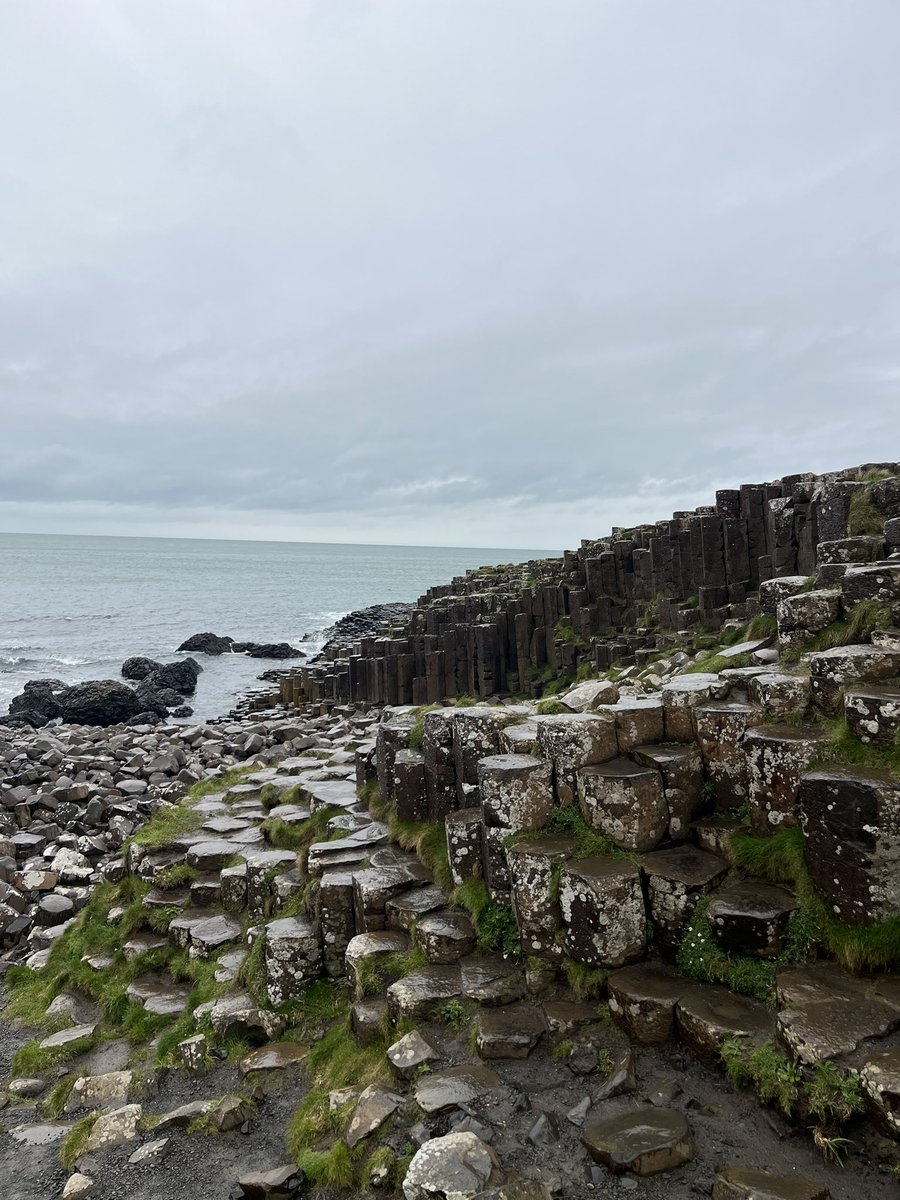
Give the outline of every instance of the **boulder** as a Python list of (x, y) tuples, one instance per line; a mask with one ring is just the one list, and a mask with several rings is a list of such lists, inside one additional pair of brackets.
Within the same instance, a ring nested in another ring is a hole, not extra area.
[(135, 656), (127, 659), (122, 664), (121, 673), (123, 678), (136, 681), (144, 679), (162, 666), (159, 662), (145, 657)]
[(178, 652), (203, 653), (215, 656), (231, 652), (233, 639), (229, 637), (224, 637), (209, 632), (193, 635), (187, 639), (177, 648)]
[(59, 714), (66, 723), (96, 726), (108, 726), (126, 722), (146, 708), (134, 691), (123, 683), (111, 680), (85, 682), (68, 688), (59, 696)]
[(583, 1141), (593, 1159), (615, 1173), (629, 1172), (643, 1177), (677, 1167), (691, 1160), (694, 1153), (693, 1138), (685, 1115), (675, 1109), (657, 1108), (644, 1108), (609, 1116), (602, 1107), (586, 1117), (582, 1135)]
[(489, 1146), (473, 1132), (454, 1132), (441, 1137), (430, 1139), (417, 1151), (409, 1165), (403, 1184), (404, 1200), (470, 1200), (485, 1189), (499, 1170), (497, 1160)]

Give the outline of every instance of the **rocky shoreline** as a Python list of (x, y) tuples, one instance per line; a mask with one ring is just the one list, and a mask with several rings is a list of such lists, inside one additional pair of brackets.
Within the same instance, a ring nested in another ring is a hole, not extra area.
[[(591, 1196), (738, 1200), (875, 1200), (895, 1194), (900, 1168), (900, 904), (895, 897), (900, 778), (900, 515), (867, 509), (872, 531), (814, 542), (810, 576), (788, 574), (794, 559), (728, 605), (704, 609), (708, 630), (672, 630), (666, 619), (693, 607), (658, 604), (610, 668), (567, 672), (600, 649), (570, 641), (569, 627), (554, 629), (559, 670), (523, 692), (445, 696), (412, 706), (341, 698), (345, 686), (412, 687), (442, 627), (446, 654), (485, 663), (493, 619), (447, 633), (445, 615), (485, 614), (484, 578), (458, 581), (409, 613), (380, 612), (381, 630), (348, 621), (318, 665), (287, 673), (214, 724), (0, 726), (0, 921), (8, 1005), (2, 1045), (8, 1060), (0, 1181), (11, 1200), (56, 1196), (139, 1200), (352, 1195), (427, 1200), (586, 1200)], [(900, 473), (861, 484), (892, 503), (900, 500)]]

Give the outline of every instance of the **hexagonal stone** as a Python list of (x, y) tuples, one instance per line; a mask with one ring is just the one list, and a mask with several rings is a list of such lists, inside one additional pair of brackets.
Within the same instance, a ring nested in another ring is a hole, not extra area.
[(610, 975), (608, 981), (608, 1000), (610, 1012), (632, 1041), (644, 1045), (660, 1045), (671, 1039), (675, 1029), (675, 1007), (682, 994), (692, 985), (668, 967), (648, 963), (626, 967)]
[(454, 884), (459, 885), (467, 879), (480, 877), (482, 873), (482, 812), (480, 806), (462, 809), (447, 814), (445, 823), (450, 871)]
[(479, 1065), (473, 1064), (453, 1067), (423, 1076), (417, 1083), (414, 1090), (416, 1102), (429, 1115), (468, 1105), (501, 1086), (500, 1078), (491, 1070)]
[(814, 884), (843, 923), (852, 925), (889, 918), (900, 913), (900, 872), (896, 869), (900, 858), (900, 782), (887, 773), (857, 768), (829, 768), (805, 774), (798, 790), (798, 806), (806, 839), (807, 860)]
[(652, 768), (642, 767), (626, 758), (617, 758), (601, 765), (584, 767), (577, 772), (579, 806), (586, 822), (609, 838), (616, 845), (627, 850), (648, 851), (655, 847), (667, 831), (669, 816), (660, 772)]
[(408, 932), (424, 916), (437, 910), (444, 908), (447, 902), (447, 896), (439, 886), (416, 887), (386, 901), (385, 912), (387, 928)]
[(777, 1016), (778, 1037), (796, 1058), (809, 1065), (851, 1053), (865, 1040), (884, 1037), (900, 1027), (900, 1011), (881, 1002), (874, 996), (856, 997), (850, 1005), (845, 998), (835, 997), (780, 1010)]
[(807, 770), (812, 759), (821, 748), (823, 735), (820, 729), (805, 729), (788, 725), (768, 725), (749, 728), (743, 741), (747, 759), (748, 789), (751, 831), (758, 836), (766, 836), (784, 826), (795, 826), (798, 822), (796, 803), (800, 779)]
[(530, 840), (524, 840), (508, 848), (507, 858), (512, 886), (513, 905), (525, 955), (540, 956), (556, 952), (555, 936), (560, 924), (561, 916), (557, 893), (558, 872), (567, 859), (573, 857), (577, 849), (575, 839), (561, 835), (553, 835)]
[(486, 1009), (479, 1012), (476, 1022), (476, 1044), (479, 1055), (485, 1059), (520, 1059), (528, 1057), (545, 1032), (545, 1024), (540, 1009), (524, 1006), (509, 1006), (501, 1008)]
[(573, 713), (538, 717), (538, 742), (541, 754), (553, 763), (557, 799), (562, 806), (576, 803), (578, 796), (577, 773), (581, 768), (613, 759), (619, 753), (614, 720), (607, 715)]
[(188, 865), (198, 870), (205, 871), (212, 871), (220, 869), (236, 854), (236, 848), (234, 843), (221, 839), (212, 839), (196, 842), (188, 847), (186, 858)]
[(642, 1177), (675, 1168), (691, 1160), (694, 1154), (693, 1138), (686, 1117), (676, 1110), (663, 1108), (643, 1108), (608, 1117), (602, 1109), (588, 1113), (582, 1132), (582, 1139), (592, 1158), (615, 1173), (629, 1172)]
[(470, 918), (463, 912), (446, 909), (427, 914), (418, 921), (415, 928), (415, 941), (424, 954), (429, 963), (445, 965), (455, 963), (475, 948), (476, 932)]
[(235, 916), (227, 914), (219, 914), (192, 925), (189, 932), (190, 944), (189, 954), (193, 958), (208, 959), (215, 950), (222, 946), (238, 940), (242, 935), (241, 923)]
[(627, 859), (608, 856), (598, 857), (568, 863), (562, 870), (559, 883), (559, 900), (565, 927), (565, 944), (568, 954), (578, 962), (594, 966), (620, 967), (644, 957), (646, 947), (646, 913), (639, 869)]
[(716, 805), (720, 809), (736, 808), (747, 800), (749, 786), (746, 755), (743, 746), (743, 740), (747, 730), (758, 723), (759, 711), (753, 706), (732, 699), (703, 705), (695, 710), (697, 737), (707, 775), (714, 788)]
[(685, 844), (643, 856), (641, 864), (647, 883), (647, 895), (650, 915), (664, 944), (674, 949), (691, 918), (697, 903), (702, 896), (709, 893), (727, 874), (728, 864), (716, 855), (689, 844)]
[(458, 790), (463, 784), (478, 788), (478, 763), (483, 757), (499, 754), (499, 732), (507, 725), (514, 724), (527, 716), (527, 710), (520, 707), (476, 707), (456, 709), (453, 719), (453, 754)]
[(523, 754), (505, 754), (485, 757), (478, 762), (479, 791), (483, 816), (487, 825), (501, 827), (510, 832), (537, 830), (545, 825), (554, 807), (554, 798), (551, 763), (543, 759)]
[(470, 956), (460, 962), (461, 988), (464, 997), (484, 1006), (505, 1005), (513, 1003), (523, 998), (527, 990), (524, 972), (518, 963), (493, 956)]
[(362, 987), (361, 970), (364, 962), (382, 959), (388, 956), (407, 953), (410, 945), (408, 936), (404, 932), (389, 930), (370, 933), (359, 934), (350, 939), (345, 954), (346, 970), (358, 997), (362, 995)]
[(155, 975), (148, 975), (132, 981), (126, 988), (126, 995), (128, 999), (140, 1005), (149, 1013), (161, 1016), (178, 1015), (186, 1010), (191, 987), (175, 983), (170, 979)]
[(771, 1038), (775, 1031), (774, 1019), (769, 1009), (762, 1003), (711, 985), (696, 984), (682, 991), (676, 1006), (676, 1022), (680, 1037), (698, 1056), (709, 1061), (716, 1060), (721, 1047), (728, 1038), (736, 1037), (758, 1045)]
[(414, 972), (391, 984), (386, 993), (388, 1008), (392, 1020), (396, 1021), (404, 1017), (423, 1020), (431, 1016), (442, 1002), (461, 996), (461, 983), (459, 967), (453, 966), (434, 966)]
[(823, 589), (799, 593), (781, 600), (777, 606), (778, 638), (781, 651), (797, 650), (807, 642), (810, 636), (825, 629), (839, 618), (841, 607), (841, 596), (838, 590)]
[(807, 674), (790, 674), (773, 671), (755, 676), (748, 681), (748, 693), (750, 702), (763, 710), (767, 718), (777, 720), (803, 712), (808, 708), (810, 701), (810, 682)]
[(318, 932), (311, 921), (304, 917), (288, 917), (269, 922), (265, 930), (265, 964), (267, 996), (271, 1005), (276, 1008), (290, 1000), (298, 999), (310, 984), (319, 977), (322, 953)]
[(830, 1193), (825, 1185), (796, 1175), (779, 1176), (764, 1170), (742, 1166), (730, 1166), (718, 1176), (713, 1185), (712, 1200), (830, 1200)]
[(657, 745), (643, 745), (635, 747), (631, 752), (632, 759), (640, 765), (658, 770), (662, 776), (665, 797), (669, 815), (668, 833), (672, 839), (681, 840), (687, 836), (689, 823), (699, 807), (703, 780), (703, 767), (699, 747), (694, 743), (683, 744), (670, 742)]
[(423, 884), (432, 882), (430, 874), (421, 863), (415, 862), (408, 865), (374, 866), (353, 872), (354, 880), (354, 910), (357, 929), (368, 932), (385, 929), (385, 906), (388, 899), (407, 890), (416, 883)]
[(728, 952), (762, 958), (776, 957), (781, 951), (791, 914), (798, 907), (795, 897), (784, 889), (758, 880), (744, 880), (721, 890), (713, 896), (707, 911), (716, 940), (721, 947)]
[(840, 711), (843, 692), (849, 687), (864, 681), (878, 681), (892, 678), (900, 674), (900, 652), (869, 645), (847, 645), (809, 655), (810, 680), (813, 700), (825, 712), (833, 716)]
[(895, 686), (874, 684), (867, 687), (856, 687), (844, 692), (844, 715), (848, 726), (863, 742), (886, 749), (892, 748), (900, 726), (900, 690)]
[(650, 696), (634, 697), (624, 696), (606, 710), (614, 719), (619, 753), (624, 755), (640, 745), (662, 742), (664, 738), (664, 710), (661, 696)]
[(418, 751), (402, 748), (395, 753), (393, 765), (393, 782), (392, 789), (397, 818), (402, 821), (421, 821), (428, 819), (428, 799), (426, 789), (425, 767), (423, 755)]
[(710, 701), (720, 684), (719, 675), (710, 673), (694, 673), (678, 676), (663, 685), (661, 695), (664, 713), (665, 737), (668, 741), (689, 743), (695, 740), (694, 713), (696, 708)]

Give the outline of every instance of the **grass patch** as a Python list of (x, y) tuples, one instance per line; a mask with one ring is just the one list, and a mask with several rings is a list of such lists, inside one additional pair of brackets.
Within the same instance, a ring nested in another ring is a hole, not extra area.
[(806, 863), (802, 830), (795, 828), (781, 830), (769, 838), (757, 838), (747, 834), (732, 834), (730, 845), (735, 865), (758, 877), (773, 883), (789, 885), (794, 891), (801, 906), (793, 921), (801, 920), (808, 944), (819, 946), (850, 971), (887, 969), (900, 964), (900, 918), (892, 918), (882, 922), (848, 926), (837, 920), (815, 888)]
[(61, 1079), (56, 1083), (43, 1103), (42, 1107), (44, 1115), (52, 1120), (59, 1120), (63, 1115), (66, 1104), (77, 1080), (85, 1076), (85, 1071), (71, 1073)]
[[(850, 501), (848, 519), (848, 535), (852, 537), (859, 536), (880, 536), (884, 529), (885, 517), (876, 504), (873, 495), (871, 485), (853, 490)], [(862, 481), (868, 484), (876, 482), (874, 479)]]
[(361, 961), (357, 969), (357, 982), (360, 991), (364, 997), (377, 995), (384, 991), (389, 984), (427, 966), (429, 962), (419, 948), (415, 947), (404, 953), (394, 953), (375, 958), (368, 958)]
[(449, 861), (445, 827), (443, 822), (412, 822), (400, 821), (393, 815), (388, 821), (391, 840), (407, 850), (415, 852), (423, 865), (431, 871), (435, 883), (446, 891), (450, 890), (453, 884)]
[(761, 614), (753, 618), (749, 623), (746, 629), (746, 635), (749, 640), (756, 640), (769, 637), (774, 637), (777, 633), (777, 619), (772, 616)]
[(536, 707), (536, 711), (537, 715), (557, 715), (564, 714), (570, 711), (562, 702), (554, 699), (548, 699), (539, 701)]
[(684, 673), (718, 673), (725, 670), (742, 668), (750, 665), (750, 653), (745, 653), (725, 658), (721, 653), (715, 652), (696, 660), (685, 668)]
[(186, 863), (182, 863), (168, 867), (156, 874), (154, 878), (154, 885), (161, 890), (174, 890), (187, 885), (202, 877), (202, 872)]
[(416, 710), (416, 721), (410, 731), (408, 738), (407, 745), (409, 749), (417, 751), (421, 749), (423, 743), (425, 730), (425, 716), (430, 712), (439, 709), (441, 705), (431, 704), (433, 705), (422, 706)]
[(138, 845), (149, 848), (159, 848), (170, 844), (178, 838), (196, 831), (203, 823), (205, 815), (195, 809), (194, 805), (205, 796), (222, 792), (241, 782), (244, 776), (251, 768), (247, 766), (210, 777), (195, 784), (177, 804), (164, 805), (157, 809), (147, 823), (133, 835), (132, 841)]
[(797, 1109), (801, 1094), (802, 1070), (769, 1041), (756, 1048), (737, 1038), (729, 1038), (724, 1043), (720, 1052), (728, 1077), (735, 1086), (741, 1088), (752, 1086), (762, 1104), (775, 1105), (786, 1117), (791, 1117)]
[(699, 902), (680, 942), (677, 953), (677, 968), (685, 977), (702, 982), (724, 984), (732, 991), (755, 998), (774, 1006), (776, 966), (773, 962), (725, 953), (716, 943), (708, 916), (709, 897), (703, 897)]
[(882, 749), (863, 742), (850, 730), (843, 717), (824, 721), (825, 739), (812, 762), (811, 769), (830, 764), (861, 767), (885, 771), (900, 779), (900, 735), (895, 736), (894, 746)]
[(510, 904), (501, 904), (493, 901), (483, 880), (476, 877), (471, 877), (458, 886), (452, 894), (452, 901), (470, 914), (478, 936), (478, 948), (482, 953), (499, 952), (506, 956), (521, 957), (522, 949), (514, 912)]
[(637, 855), (633, 852), (624, 850), (587, 824), (579, 809), (572, 807), (557, 807), (552, 812), (546, 824), (539, 830), (513, 834), (504, 839), (504, 847), (514, 845), (524, 840), (535, 840), (550, 834), (567, 834), (575, 838), (576, 846), (573, 856), (577, 860), (597, 856), (609, 856), (637, 862)]
[(472, 1007), (457, 999), (448, 999), (439, 1005), (435, 1013), (436, 1018), (446, 1027), (453, 1031), (459, 1032), (467, 1026), (473, 1015)]
[(87, 1143), (94, 1125), (100, 1114), (96, 1113), (85, 1117), (76, 1123), (64, 1139), (61, 1145), (59, 1154), (60, 1162), (67, 1171), (71, 1172), (75, 1170), (79, 1158), (84, 1154)]
[(841, 646), (868, 643), (874, 630), (894, 626), (890, 607), (872, 599), (866, 599), (859, 602), (853, 610), (849, 619), (836, 621), (807, 641), (799, 648), (783, 651), (781, 656), (784, 661), (789, 662), (797, 661), (804, 654), (824, 651)]
[(608, 977), (608, 972), (605, 968), (594, 967), (580, 963), (567, 956), (563, 959), (562, 967), (567, 983), (573, 994), (579, 1002), (594, 999), (598, 999), (606, 994)]
[(810, 1113), (829, 1127), (842, 1127), (856, 1114), (862, 1111), (864, 1106), (862, 1091), (858, 1076), (845, 1073), (832, 1061), (821, 1061), (814, 1066), (812, 1078), (805, 1086), (805, 1099)]
[[(298, 859), (298, 863), (301, 873), (305, 874), (309, 848), (315, 843), (346, 836), (346, 830), (329, 831), (328, 827), (331, 820), (342, 813), (342, 809), (332, 805), (317, 809), (306, 821), (294, 823), (286, 823), (274, 816), (266, 819), (260, 826), (264, 836), (272, 848), (296, 852)], [(275, 874), (281, 873), (282, 867)]]

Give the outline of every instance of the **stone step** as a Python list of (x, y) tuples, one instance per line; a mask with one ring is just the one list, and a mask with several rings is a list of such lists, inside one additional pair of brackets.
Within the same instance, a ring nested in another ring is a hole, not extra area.
[(900, 686), (887, 684), (875, 684), (864, 687), (853, 687), (844, 692), (844, 715), (847, 725), (863, 742), (884, 749), (893, 748), (900, 726)]

